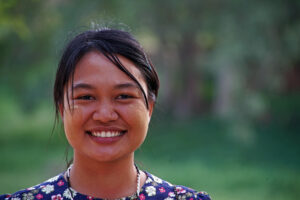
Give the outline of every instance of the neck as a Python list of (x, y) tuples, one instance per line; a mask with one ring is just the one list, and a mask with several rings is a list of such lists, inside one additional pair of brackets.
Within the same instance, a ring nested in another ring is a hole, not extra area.
[(129, 156), (129, 157), (113, 161), (107, 162), (95, 162), (95, 160), (89, 159), (81, 156), (74, 153), (74, 162), (72, 168), (70, 172), (70, 186), (80, 193), (98, 198), (107, 198), (111, 199), (120, 198), (125, 196), (129, 196), (135, 193), (137, 189), (137, 173), (136, 169), (134, 165), (134, 155)]

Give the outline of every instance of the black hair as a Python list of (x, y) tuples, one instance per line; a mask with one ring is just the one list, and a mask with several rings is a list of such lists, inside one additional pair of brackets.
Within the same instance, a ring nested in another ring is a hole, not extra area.
[[(73, 88), (73, 81), (76, 65), (83, 56), (89, 52), (96, 50), (101, 53), (113, 63), (117, 67), (127, 75), (134, 81), (136, 82), (143, 94), (147, 108), (149, 108), (148, 100), (150, 100), (155, 102), (158, 94), (159, 84), (159, 79), (150, 59), (147, 56), (145, 52), (137, 40), (128, 32), (114, 29), (104, 28), (105, 29), (89, 30), (84, 32), (74, 37), (67, 45), (60, 60), (56, 74), (56, 78), (54, 86), (54, 99), (56, 110), (56, 115), (58, 118), (59, 112), (59, 107), (64, 104), (64, 91), (70, 80)], [(148, 95), (146, 94), (138, 80), (125, 68), (118, 58), (118, 54), (132, 61), (142, 74), (147, 86)], [(67, 100), (69, 104), (68, 94), (67, 96)]]

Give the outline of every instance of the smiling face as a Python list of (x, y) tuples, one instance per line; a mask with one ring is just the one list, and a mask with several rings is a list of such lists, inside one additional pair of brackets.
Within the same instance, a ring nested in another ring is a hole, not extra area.
[[(101, 162), (106, 161), (111, 161), (134, 155), (133, 152), (142, 144), (146, 136), (153, 106), (153, 102), (149, 100), (149, 109), (147, 109), (142, 92), (135, 82), (106, 58), (103, 54), (95, 51), (91, 51), (83, 56), (77, 64), (74, 75), (73, 86), (73, 97), (71, 83), (69, 83), (65, 90), (64, 104), (60, 110), (67, 139), (74, 150), (74, 157), (81, 156)], [(121, 62), (124, 66), (139, 82), (147, 95), (147, 87), (142, 75), (136, 66), (129, 60), (122, 56), (118, 56)], [(70, 106), (68, 105), (66, 89), (68, 92), (70, 102)]]

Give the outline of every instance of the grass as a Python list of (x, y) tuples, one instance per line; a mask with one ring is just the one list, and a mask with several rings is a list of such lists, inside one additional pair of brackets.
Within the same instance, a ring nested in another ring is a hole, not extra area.
[[(213, 199), (224, 200), (247, 200), (254, 199), (258, 200), (269, 199), (275, 200), (286, 199), (297, 199), (300, 194), (300, 163), (298, 157), (300, 150), (298, 143), (300, 137), (296, 130), (286, 130), (275, 125), (257, 126), (252, 129), (251, 137), (238, 137), (227, 124), (216, 120), (209, 119), (197, 119), (190, 121), (154, 120), (144, 145), (136, 153), (136, 160), (140, 167), (156, 175), (173, 183), (187, 186), (210, 193)], [(65, 144), (64, 139), (56, 134), (49, 139), (49, 134), (40, 134), (42, 129), (37, 130), (27, 130), (23, 134), (17, 133), (6, 134), (1, 136), (0, 145), (0, 193), (10, 193), (25, 187), (29, 187), (49, 178), (64, 170), (65, 166), (64, 158)]]

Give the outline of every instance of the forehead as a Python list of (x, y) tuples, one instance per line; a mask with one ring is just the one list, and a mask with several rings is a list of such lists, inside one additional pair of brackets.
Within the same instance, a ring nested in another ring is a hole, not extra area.
[[(92, 51), (85, 54), (79, 61), (76, 65), (75, 72), (74, 70), (73, 84), (79, 83), (84, 82), (82, 83), (101, 84), (116, 84), (121, 83), (125, 81), (130, 82), (136, 84), (127, 74), (120, 69), (113, 63), (101, 53), (97, 51)], [(146, 90), (146, 84), (142, 75), (140, 71), (133, 62), (123, 56), (117, 55), (118, 58), (122, 64), (137, 80), (142, 86), (145, 92)]]

